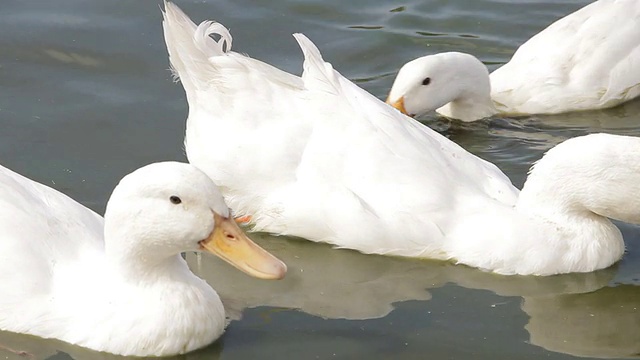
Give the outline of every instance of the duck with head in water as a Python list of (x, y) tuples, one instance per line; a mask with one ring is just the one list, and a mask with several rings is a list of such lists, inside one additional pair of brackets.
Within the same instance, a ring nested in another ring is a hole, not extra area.
[(571, 139), (553, 148), (535, 165), (521, 193), (496, 166), (473, 155), (435, 131), (402, 114), (349, 81), (324, 61), (314, 44), (302, 34), (294, 34), (305, 55), (304, 70), (301, 78), (232, 51), (230, 33), (220, 24), (206, 21), (197, 26), (174, 4), (166, 3), (163, 26), (171, 64), (184, 87), (189, 105), (185, 143), (188, 159), (216, 181), (230, 205), (241, 215), (250, 215), (254, 230), (300, 237), (366, 253), (448, 260), (502, 274), (545, 275), (574, 272), (587, 272), (610, 266), (623, 256), (623, 238), (609, 218), (640, 224), (640, 204), (633, 194), (640, 194), (640, 138), (600, 134)]

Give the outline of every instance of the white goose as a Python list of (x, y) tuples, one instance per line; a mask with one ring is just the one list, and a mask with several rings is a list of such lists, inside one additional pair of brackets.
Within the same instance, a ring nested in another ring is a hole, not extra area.
[[(531, 274), (546, 275), (571, 272), (585, 272), (607, 267), (622, 257), (624, 246), (620, 232), (606, 217), (640, 223), (640, 202), (631, 195), (640, 192), (640, 139), (608, 135), (594, 135), (569, 140), (553, 149), (535, 166), (521, 194), (497, 167), (475, 156), (424, 125), (397, 112), (334, 71), (311, 42), (301, 34), (294, 35), (305, 55), (304, 72), (300, 78), (231, 51), (231, 36), (221, 24), (205, 22), (197, 26), (175, 5), (167, 2), (163, 26), (171, 63), (185, 89), (189, 105), (185, 144), (188, 158), (220, 185), (227, 200), (240, 215), (251, 215), (255, 230), (291, 235), (370, 253), (453, 260), (468, 265), (505, 274)], [(208, 36), (216, 33), (218, 42)]]
[(284, 264), (250, 241), (229, 216), (229, 211), (219, 191), (206, 175), (191, 165), (167, 162), (148, 165), (124, 177), (115, 189), (108, 203), (104, 220), (95, 213), (55, 190), (30, 180), (0, 166), (0, 330), (57, 339), (91, 349), (122, 355), (145, 356), (162, 356), (180, 354), (203, 347), (218, 338), (224, 330), (225, 316), (221, 301), (213, 289), (190, 271), (180, 253), (186, 251), (210, 251), (251, 275), (267, 279), (281, 278), (287, 269)]
[(487, 68), (475, 56), (457, 52), (452, 52), (426, 56), (410, 61), (401, 68), (389, 93), (387, 102), (404, 113), (416, 117), (435, 110), (442, 115), (464, 121), (473, 121), (497, 114), (549, 114), (614, 107), (640, 95), (640, 0), (599, 0), (555, 22), (521, 46), (515, 53), (510, 61), (489, 75)]

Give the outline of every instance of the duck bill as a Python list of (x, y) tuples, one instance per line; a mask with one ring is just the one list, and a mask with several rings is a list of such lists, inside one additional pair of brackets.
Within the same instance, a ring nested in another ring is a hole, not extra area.
[(221, 258), (240, 270), (251, 276), (263, 279), (280, 279), (285, 276), (287, 268), (284, 263), (249, 239), (232, 218), (226, 218), (214, 212), (214, 216), (215, 226), (210, 236), (199, 243), (202, 250), (209, 252)]
[(387, 98), (386, 103), (390, 105), (398, 110), (402, 113), (409, 116), (405, 108), (404, 101), (404, 97), (400, 97), (399, 99), (394, 102), (389, 98)]

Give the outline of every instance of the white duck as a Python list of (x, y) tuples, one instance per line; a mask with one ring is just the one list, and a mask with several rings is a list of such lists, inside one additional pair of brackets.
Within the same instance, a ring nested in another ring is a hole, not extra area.
[(104, 219), (61, 193), (0, 166), (0, 330), (58, 339), (87, 348), (121, 355), (160, 356), (179, 354), (203, 347), (218, 338), (224, 330), (225, 318), (223, 306), (216, 292), (204, 281), (193, 274), (179, 253), (186, 251), (210, 251), (251, 275), (267, 279), (282, 278), (286, 270), (286, 265), (250, 241), (229, 216), (229, 211), (218, 189), (206, 175), (189, 164), (167, 162), (148, 165), (124, 177), (115, 189), (108, 203)]
[[(294, 35), (305, 55), (304, 72), (300, 78), (231, 51), (231, 36), (221, 24), (205, 22), (196, 27), (176, 5), (167, 3), (163, 23), (171, 64), (184, 85), (189, 105), (185, 145), (188, 159), (217, 182), (230, 205), (242, 215), (251, 215), (255, 230), (296, 236), (370, 253), (452, 260), (504, 274), (550, 274), (591, 271), (611, 265), (623, 255), (624, 246), (620, 232), (606, 217), (640, 223), (640, 202), (631, 195), (640, 192), (640, 139), (608, 135), (595, 135), (569, 140), (549, 152), (535, 167), (520, 196), (507, 177), (493, 165), (473, 155), (431, 129), (403, 115), (344, 78), (325, 61), (310, 40), (300, 34)], [(218, 42), (208, 36), (214, 33), (219, 36)]]
[(401, 68), (390, 90), (387, 102), (404, 113), (416, 117), (435, 110), (442, 115), (464, 121), (473, 121), (497, 114), (550, 114), (613, 107), (640, 95), (640, 0), (599, 0), (555, 22), (521, 46), (515, 53), (510, 61), (489, 75), (487, 68), (475, 56), (457, 52), (452, 52), (426, 56), (410, 61)]

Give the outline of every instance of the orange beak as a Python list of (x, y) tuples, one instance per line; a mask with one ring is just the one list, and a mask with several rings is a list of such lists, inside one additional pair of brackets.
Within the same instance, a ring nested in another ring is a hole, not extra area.
[(407, 112), (404, 105), (404, 97), (400, 97), (397, 101), (393, 102), (390, 101), (390, 98), (387, 98), (386, 103), (390, 105), (398, 110), (402, 113), (406, 115), (410, 116)]
[(286, 275), (287, 268), (284, 263), (249, 239), (232, 218), (225, 218), (214, 212), (215, 227), (209, 237), (199, 242), (201, 249), (205, 250), (221, 258), (247, 274), (262, 279), (281, 279)]

